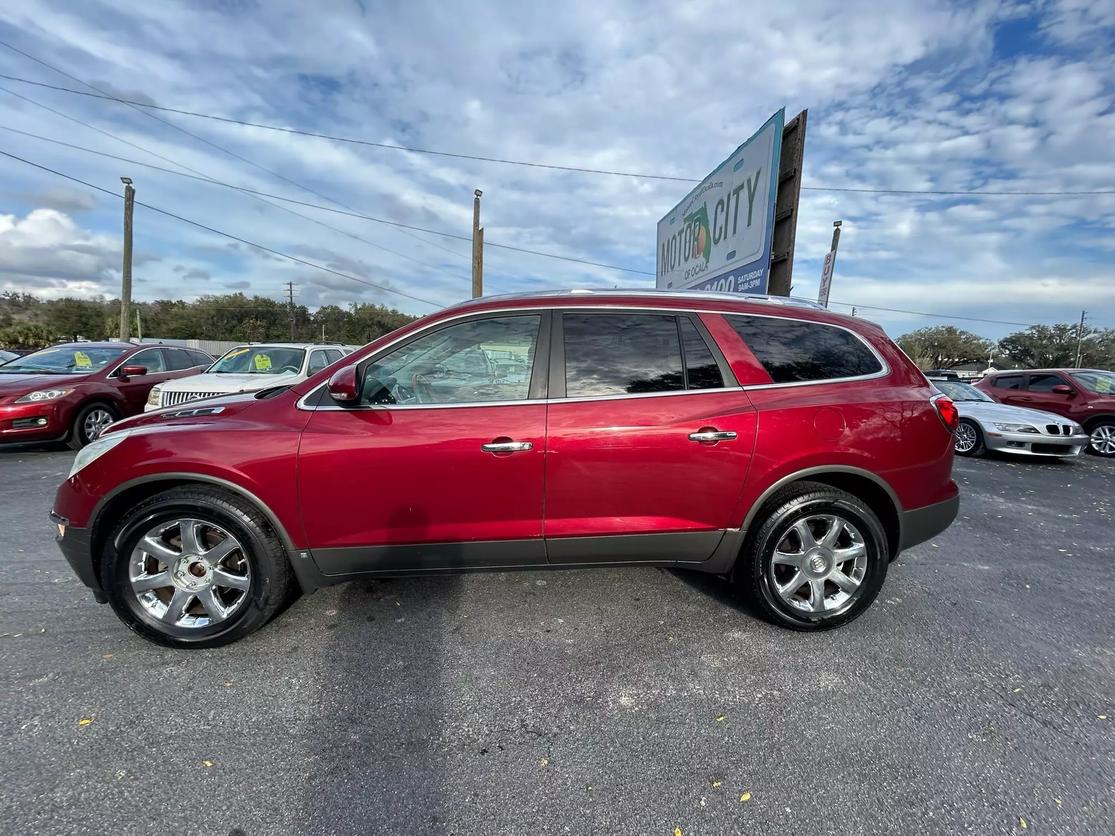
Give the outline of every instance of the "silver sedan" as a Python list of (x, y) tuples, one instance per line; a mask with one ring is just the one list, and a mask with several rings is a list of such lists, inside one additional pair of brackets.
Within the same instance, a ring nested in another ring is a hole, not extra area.
[(1089, 436), (1080, 425), (1064, 417), (1047, 412), (997, 403), (975, 387), (959, 381), (931, 378), (931, 382), (956, 404), (960, 417), (960, 422), (954, 437), (954, 451), (960, 456), (975, 456), (989, 450), (1035, 456), (1072, 457), (1081, 455), (1089, 442)]

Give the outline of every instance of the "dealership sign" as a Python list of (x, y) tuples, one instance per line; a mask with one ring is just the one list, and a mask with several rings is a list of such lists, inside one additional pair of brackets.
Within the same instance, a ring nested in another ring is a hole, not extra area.
[(656, 288), (710, 290), (744, 293), (766, 293), (768, 282), (784, 118), (784, 110), (779, 110), (767, 123), (696, 187), (658, 223)]

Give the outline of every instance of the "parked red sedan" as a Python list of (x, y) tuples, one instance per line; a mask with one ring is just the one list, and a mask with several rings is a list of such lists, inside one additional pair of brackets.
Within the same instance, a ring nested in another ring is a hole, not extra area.
[(143, 412), (151, 386), (168, 380), (199, 373), (214, 361), (210, 355), (193, 349), (112, 342), (100, 343), (83, 342), (52, 346), (0, 365), (0, 442), (66, 440), (76, 450), (98, 437), (104, 428), (118, 419)]
[(127, 625), (148, 639), (179, 647), (211, 647), (238, 639), (267, 622), (293, 595), (345, 580), (397, 574), (630, 565), (682, 567), (725, 576), (772, 622), (797, 630), (832, 629), (860, 615), (878, 595), (892, 557), (946, 529), (958, 511), (958, 491), (951, 477), (957, 411), (876, 325), (805, 304), (713, 294), (579, 292), (472, 300), (412, 323), (293, 385), (216, 398), (121, 421), (79, 454), (53, 505), (60, 546), (77, 574)]

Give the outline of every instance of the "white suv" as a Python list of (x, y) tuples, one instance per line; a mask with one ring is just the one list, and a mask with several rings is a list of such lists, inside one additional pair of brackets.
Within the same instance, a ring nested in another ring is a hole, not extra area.
[(166, 382), (151, 389), (145, 411), (178, 405), (199, 399), (240, 392), (255, 391), (280, 385), (290, 385), (306, 379), (352, 351), (352, 347), (335, 344), (330, 345), (285, 343), (265, 343), (239, 346), (227, 352), (202, 374)]

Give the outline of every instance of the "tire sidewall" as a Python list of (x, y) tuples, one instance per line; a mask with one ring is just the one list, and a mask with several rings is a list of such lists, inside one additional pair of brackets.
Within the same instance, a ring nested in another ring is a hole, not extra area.
[[(862, 505), (844, 498), (814, 497), (803, 501), (791, 500), (777, 508), (761, 527), (751, 552), (752, 574), (766, 611), (779, 623), (805, 630), (828, 629), (851, 621), (864, 611), (876, 597), (885, 579), (889, 559), (886, 536), (876, 516)], [(773, 572), (773, 554), (778, 544), (794, 523), (805, 517), (832, 512), (846, 519), (859, 529), (867, 546), (868, 558), (864, 579), (852, 597), (852, 603), (838, 614), (830, 616), (814, 616), (807, 613), (791, 610), (774, 589)]]
[[(267, 567), (261, 564), (260, 555), (267, 554), (267, 545), (246, 515), (234, 513), (220, 505), (201, 501), (188, 503), (169, 498), (143, 506), (124, 518), (105, 545), (101, 565), (102, 584), (117, 615), (134, 631), (146, 638), (165, 644), (182, 647), (207, 647), (225, 644), (251, 631), (268, 616), (264, 612), (271, 582)], [(239, 539), (250, 568), (251, 579), (247, 601), (226, 620), (208, 627), (190, 628), (167, 626), (147, 612), (137, 600), (130, 583), (129, 567), (132, 551), (142, 536), (156, 524), (186, 517), (214, 523)]]

